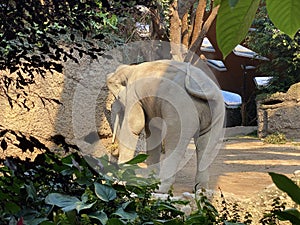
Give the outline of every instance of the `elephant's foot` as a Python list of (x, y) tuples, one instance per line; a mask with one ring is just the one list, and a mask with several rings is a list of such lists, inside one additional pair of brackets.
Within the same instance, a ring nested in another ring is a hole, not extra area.
[(164, 193), (165, 194), (169, 192), (171, 188), (172, 184), (170, 183), (161, 183), (163, 184), (159, 185), (159, 189), (155, 191), (158, 193)]
[(162, 179), (161, 177), (160, 181), (161, 179), (161, 183), (157, 192), (160, 193), (168, 193), (170, 190), (172, 186), (175, 182), (175, 177), (173, 177), (166, 179)]
[(209, 175), (208, 171), (200, 171), (202, 172), (197, 172), (196, 179), (195, 177), (195, 182), (197, 185), (197, 190), (202, 189), (208, 189), (209, 187)]

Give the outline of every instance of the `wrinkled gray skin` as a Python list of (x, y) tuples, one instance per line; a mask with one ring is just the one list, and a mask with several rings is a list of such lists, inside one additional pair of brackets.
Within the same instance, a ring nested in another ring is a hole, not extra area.
[(193, 137), (196, 146), (197, 160), (197, 171), (195, 182), (200, 184), (203, 187), (207, 187), (208, 181), (208, 175), (207, 168), (216, 156), (218, 150), (215, 149), (219, 138), (221, 138), (224, 116), (224, 105), (222, 95), (216, 84), (211, 80), (207, 76), (202, 70), (186, 63), (168, 60), (162, 60), (158, 61), (148, 62), (137, 65), (122, 65), (113, 73), (108, 75), (107, 80), (107, 86), (116, 99), (112, 107), (113, 117), (117, 116), (118, 118), (114, 127), (119, 143), (119, 163), (125, 162), (134, 157), (139, 134), (144, 130), (146, 134), (146, 150), (149, 155), (147, 162), (148, 167), (159, 175), (162, 183), (158, 192), (167, 192), (175, 180), (175, 175), (178, 169), (179, 163), (183, 159), (187, 146)]

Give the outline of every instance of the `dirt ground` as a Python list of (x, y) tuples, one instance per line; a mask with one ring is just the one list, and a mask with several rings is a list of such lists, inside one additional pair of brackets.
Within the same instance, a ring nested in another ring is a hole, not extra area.
[[(209, 169), (210, 173), (210, 179), (209, 188), (216, 190), (220, 189), (225, 193), (230, 193), (242, 198), (247, 198), (259, 193), (272, 184), (272, 181), (267, 172), (275, 172), (285, 174), (291, 177), (295, 171), (300, 170), (300, 142), (293, 142), (281, 145), (267, 144), (258, 139), (243, 135), (249, 131), (242, 128), (237, 128), (243, 130), (237, 131), (235, 127), (235, 132), (233, 132), (225, 139), (224, 144), (215, 160)], [(196, 162), (195, 157), (191, 157), (184, 167), (177, 175), (174, 187), (174, 193), (192, 192), (194, 185), (194, 181)]]

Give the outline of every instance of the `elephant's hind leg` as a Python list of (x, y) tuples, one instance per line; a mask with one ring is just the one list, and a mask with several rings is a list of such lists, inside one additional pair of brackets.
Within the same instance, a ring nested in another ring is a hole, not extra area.
[(201, 169), (202, 165), (199, 164), (204, 162), (201, 160), (203, 156), (204, 152), (208, 146), (211, 136), (211, 130), (210, 130), (205, 133), (201, 135), (197, 138), (196, 137), (194, 141), (196, 146), (197, 164), (197, 168), (195, 180), (195, 183), (198, 184), (198, 188), (203, 188), (207, 189), (209, 185), (209, 175), (208, 168), (204, 170)]
[(166, 193), (175, 182), (175, 177), (178, 171), (179, 165), (182, 160), (183, 160), (188, 143), (189, 145), (190, 137), (181, 137), (180, 134), (180, 127), (178, 127), (178, 124), (169, 124), (164, 142), (165, 154), (162, 158), (161, 165), (160, 175), (161, 183), (159, 190), (159, 192)]

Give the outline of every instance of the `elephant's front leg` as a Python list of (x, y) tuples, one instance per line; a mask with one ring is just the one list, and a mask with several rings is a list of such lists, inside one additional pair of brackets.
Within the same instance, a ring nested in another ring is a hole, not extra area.
[(139, 132), (133, 132), (133, 130), (125, 127), (124, 128), (125, 124), (123, 124), (119, 135), (118, 141), (119, 147), (118, 145), (119, 151), (119, 155), (118, 162), (120, 163), (124, 163), (134, 158), (136, 150), (137, 144), (139, 137), (139, 135), (140, 129)]
[(157, 175), (159, 175), (160, 167), (160, 160), (162, 149), (162, 142), (164, 135), (165, 127), (164, 122), (161, 118), (155, 117), (157, 118), (152, 118), (147, 124), (145, 128), (146, 134), (146, 148), (148, 156), (147, 160), (147, 164), (148, 172), (153, 172)]
[[(135, 148), (137, 141), (135, 142), (130, 142), (133, 144), (128, 145), (125, 143), (123, 142), (122, 144), (122, 138), (119, 142), (119, 152), (118, 163), (124, 163), (134, 158), (135, 154)], [(135, 137), (138, 139), (138, 136)]]
[(141, 133), (145, 126), (145, 119), (143, 110), (140, 103), (136, 102), (135, 104), (129, 104), (125, 110), (124, 119), (121, 128), (119, 138), (119, 163), (123, 163), (128, 161), (132, 159), (134, 157), (137, 146), (137, 143), (139, 138), (139, 134)]

